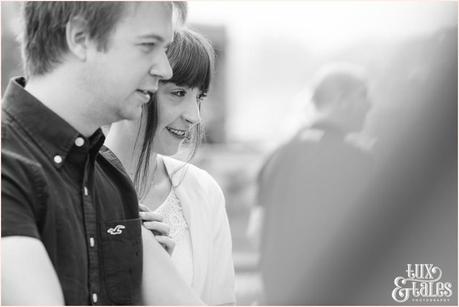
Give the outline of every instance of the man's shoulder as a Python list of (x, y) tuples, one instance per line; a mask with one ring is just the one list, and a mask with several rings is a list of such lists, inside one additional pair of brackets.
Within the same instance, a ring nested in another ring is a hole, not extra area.
[(16, 190), (18, 187), (28, 192), (37, 191), (32, 188), (38, 188), (43, 189), (46, 185), (46, 179), (42, 165), (32, 157), (17, 152), (2, 148), (1, 153), (2, 165), (1, 169), (2, 179), (2, 193), (8, 190)]
[(14, 128), (13, 126), (14, 122), (13, 118), (7, 111), (4, 107), (2, 107), (1, 124), (2, 134), (2, 139), (8, 135)]
[(37, 192), (36, 188), (44, 188), (47, 184), (43, 162), (41, 149), (39, 147), (40, 140), (36, 138), (34, 140), (9, 111), (8, 113), (2, 105), (1, 132), (1, 153), (2, 165), (1, 169), (2, 177), (2, 192), (15, 191), (18, 187), (25, 192), (30, 193)]
[(3, 171), (3, 167), (11, 163), (23, 164), (23, 165), (35, 167), (40, 167), (40, 163), (36, 161), (32, 158), (22, 154), (18, 152), (13, 151), (6, 148), (2, 148), (1, 152), (2, 164), (2, 169)]
[(39, 140), (34, 140), (30, 138), (25, 131), (23, 131), (19, 125), (11, 118), (3, 112), (2, 116), (1, 139), (2, 170), (6, 162), (7, 163), (15, 163), (25, 165), (40, 167), (40, 162), (34, 152), (36, 153), (37, 141), (39, 142)]
[(313, 144), (317, 143), (321, 141), (325, 134), (326, 133), (322, 130), (316, 129), (305, 129), (300, 131), (294, 139), (294, 141), (301, 143), (308, 143)]
[(279, 146), (268, 155), (259, 172), (258, 179), (260, 182), (264, 176), (268, 176), (272, 173), (285, 168), (285, 166), (294, 164), (301, 158), (302, 159), (309, 153), (315, 153), (320, 145), (324, 135), (323, 131), (308, 128), (302, 129), (299, 132), (286, 142)]
[(125, 189), (128, 185), (134, 191), (135, 191), (134, 187), (128, 173), (122, 163), (114, 153), (107, 147), (104, 145), (100, 148), (97, 163), (101, 166), (101, 170), (106, 173), (110, 173), (110, 178), (115, 179), (115, 177), (119, 185), (120, 183), (119, 179), (122, 179), (123, 184)]
[(125, 169), (121, 162), (118, 158), (109, 148), (104, 145), (100, 148), (99, 152), (102, 157), (109, 163), (121, 172), (126, 173)]
[(309, 129), (305, 129), (300, 131), (292, 138), (284, 144), (278, 147), (272, 154), (272, 159), (286, 159), (288, 160), (294, 158), (298, 155), (304, 155), (308, 150), (308, 149), (316, 147), (321, 144), (324, 136), (324, 132), (319, 130)]
[(292, 155), (303, 154), (309, 148), (318, 147), (316, 146), (320, 145), (325, 135), (323, 131), (314, 129), (302, 129), (295, 135), (285, 143), (281, 145), (273, 152), (273, 156), (285, 158), (291, 158)]
[(15, 151), (7, 147), (11, 146), (14, 147), (15, 144), (23, 144), (32, 145), (33, 142), (29, 142), (31, 137), (23, 126), (20, 121), (18, 121), (16, 117), (11, 114), (2, 106), (1, 128), (1, 132), (2, 148), (6, 147), (11, 151)]

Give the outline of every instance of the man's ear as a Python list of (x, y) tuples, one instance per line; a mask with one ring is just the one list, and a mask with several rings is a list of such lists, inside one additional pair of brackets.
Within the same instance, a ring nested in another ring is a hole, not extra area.
[(67, 23), (66, 28), (66, 39), (69, 50), (69, 52), (84, 62), (86, 60), (89, 43), (89, 35), (86, 21), (78, 17), (74, 17)]

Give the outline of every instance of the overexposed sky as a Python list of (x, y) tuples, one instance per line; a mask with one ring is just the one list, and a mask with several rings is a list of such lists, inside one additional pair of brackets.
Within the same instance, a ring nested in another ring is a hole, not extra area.
[(395, 37), (410, 35), (433, 30), (446, 26), (457, 24), (457, 1), (405, 1), (401, 0), (393, 1), (306, 1), (189, 1), (189, 21), (210, 24), (222, 24), (227, 26), (230, 31), (234, 31), (241, 36), (254, 34), (261, 30), (267, 35), (289, 37), (294, 38), (309, 44), (314, 43), (321, 52), (368, 36)]
[(335, 54), (365, 40), (381, 40), (395, 42), (404, 38), (433, 33), (441, 28), (457, 25), (457, 2), (451, 1), (290, 1), (210, 1), (191, 0), (189, 4), (189, 23), (225, 26), (227, 35), (227, 107), (227, 132), (230, 140), (281, 140), (294, 131), (298, 125), (300, 112), (298, 93), (305, 89), (298, 85), (305, 80), (304, 72), (306, 67), (314, 66), (314, 58), (325, 57), (329, 54)]

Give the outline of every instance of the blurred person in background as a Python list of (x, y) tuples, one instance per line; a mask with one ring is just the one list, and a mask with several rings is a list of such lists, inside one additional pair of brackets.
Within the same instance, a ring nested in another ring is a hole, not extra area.
[(138, 211), (138, 200), (134, 186), (114, 155), (102, 146), (104, 138), (100, 127), (122, 119), (134, 119), (140, 117), (143, 105), (149, 101), (148, 90), (153, 90), (160, 79), (169, 79), (172, 73), (164, 50), (173, 37), (173, 12), (184, 22), (187, 5), (156, 2), (152, 3), (92, 2), (26, 2), (23, 7), (24, 31), (22, 39), (23, 57), (26, 77), (11, 80), (3, 98), (2, 113), (2, 305), (78, 305), (201, 304), (200, 300), (181, 279), (167, 254), (156, 241), (152, 233), (142, 226)]
[[(319, 276), (312, 287), (305, 289), (303, 296), (307, 297), (312, 293), (320, 297), (327, 297), (329, 302), (350, 305), (392, 305), (396, 299), (405, 299), (415, 305), (424, 302), (435, 304), (457, 305), (457, 186), (457, 108), (458, 104), (457, 53), (457, 26), (420, 37), (411, 38), (400, 43), (395, 54), (391, 56), (384, 69), (384, 81), (388, 86), (380, 90), (386, 102), (392, 104), (391, 112), (381, 119), (380, 131), (376, 135), (378, 140), (374, 152), (377, 156), (378, 167), (374, 177), (370, 181), (355, 213), (347, 218), (344, 228), (336, 237), (314, 269), (313, 275)], [(406, 293), (404, 297), (396, 297), (394, 291), (401, 285), (394, 282), (397, 276), (407, 277), (407, 264), (435, 264), (441, 277), (435, 289), (416, 298), (415, 294), (425, 283), (408, 283), (399, 289), (398, 295)], [(327, 278), (321, 276), (324, 271), (334, 272)], [(341, 285), (329, 292), (329, 284)], [(449, 287), (451, 291), (440, 291)]]
[[(312, 124), (302, 129), (288, 142), (273, 152), (263, 166), (258, 177), (258, 206), (254, 208), (251, 219), (252, 235), (261, 236), (260, 265), (264, 290), (264, 304), (286, 305), (339, 304), (339, 301), (332, 301), (320, 293), (304, 296), (305, 290), (323, 277), (311, 274), (313, 268), (319, 264), (322, 268), (328, 266), (323, 262), (323, 253), (343, 227), (346, 216), (354, 214), (358, 199), (364, 190), (373, 170), (373, 159), (368, 151), (350, 140), (349, 136), (362, 130), (371, 105), (366, 77), (361, 68), (351, 64), (332, 64), (320, 71), (317, 75), (312, 97), (312, 102), (318, 112), (316, 119)], [(329, 284), (327, 291), (332, 292), (341, 285)], [(333, 272), (322, 271), (322, 275), (333, 275)], [(339, 262), (339, 254), (332, 260)]]
[[(384, 68), (385, 81), (389, 86), (383, 89), (389, 93), (381, 93), (393, 105), (390, 116), (381, 118), (381, 130), (376, 136), (378, 140), (375, 150), (378, 166), (352, 213), (346, 216), (341, 229), (328, 245), (308, 275), (304, 277), (302, 300), (319, 304), (362, 305), (392, 305), (396, 300), (418, 305), (419, 303), (457, 305), (457, 147), (457, 96), (458, 92), (457, 65), (457, 27), (445, 29), (421, 38), (416, 37), (400, 43), (395, 54), (391, 57)], [(428, 286), (427, 282), (401, 284), (394, 281), (397, 276), (408, 278), (407, 268), (409, 264), (435, 265), (439, 280), (432, 290), (416, 296), (420, 288)]]
[(225, 207), (225, 200), (221, 189), (214, 179), (205, 171), (189, 163), (183, 162), (170, 157), (180, 151), (191, 149), (191, 158), (194, 154), (201, 139), (201, 126), (200, 109), (210, 87), (214, 65), (214, 51), (209, 41), (201, 35), (188, 29), (181, 29), (175, 33), (174, 39), (166, 52), (172, 67), (173, 76), (170, 80), (160, 82), (158, 90), (149, 103), (144, 107), (141, 120), (123, 121), (112, 124), (105, 144), (117, 155), (135, 183), (140, 202), (141, 215), (145, 226), (156, 233), (158, 241), (165, 246), (182, 277), (196, 292), (204, 302), (212, 305), (235, 304), (234, 274), (231, 235)]

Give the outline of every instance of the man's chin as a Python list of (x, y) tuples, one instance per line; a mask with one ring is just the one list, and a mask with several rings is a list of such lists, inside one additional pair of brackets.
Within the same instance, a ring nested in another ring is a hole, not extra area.
[(134, 110), (130, 110), (130, 112), (126, 112), (121, 115), (121, 120), (137, 121), (140, 120), (142, 113), (142, 108), (140, 107)]

